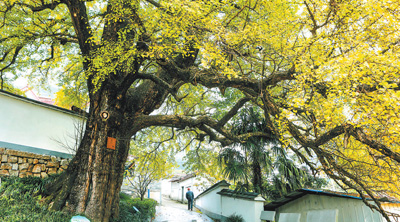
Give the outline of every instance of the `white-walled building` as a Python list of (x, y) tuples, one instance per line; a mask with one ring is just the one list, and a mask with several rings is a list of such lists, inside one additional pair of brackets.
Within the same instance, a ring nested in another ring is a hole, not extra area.
[(187, 193), (187, 188), (190, 188), (193, 193), (195, 198), (202, 192), (205, 190), (207, 185), (208, 185), (207, 181), (203, 178), (199, 177), (194, 173), (190, 174), (189, 174), (182, 176), (176, 177), (170, 180), (171, 188), (169, 191), (170, 193), (169, 195), (170, 199), (178, 201), (187, 203), (187, 201), (185, 197), (186, 191)]
[[(365, 205), (361, 198), (357, 195), (328, 191), (305, 189), (301, 189), (286, 195), (287, 196), (267, 204), (264, 208), (272, 217), (266, 218), (266, 221), (287, 222), (314, 222), (318, 221), (331, 222), (382, 222), (386, 221), (378, 211), (372, 209)], [(385, 210), (394, 211), (400, 207), (400, 203), (395, 201), (390, 201), (385, 200), (382, 205)], [(374, 203), (369, 199), (368, 201), (372, 204)]]
[(229, 216), (234, 215), (239, 215), (243, 217), (244, 221), (259, 222), (261, 221), (260, 217), (263, 210), (265, 200), (258, 193), (244, 192), (238, 193), (227, 188), (231, 185), (224, 180), (215, 184), (200, 194), (195, 198), (195, 206), (208, 216), (214, 219), (217, 219), (221, 221), (225, 221)]
[(85, 117), (73, 111), (27, 98), (4, 91), (0, 89), (0, 147), (39, 154), (46, 154), (66, 158), (70, 158), (74, 152), (71, 148), (76, 147), (76, 142), (79, 132), (78, 127), (85, 123)]

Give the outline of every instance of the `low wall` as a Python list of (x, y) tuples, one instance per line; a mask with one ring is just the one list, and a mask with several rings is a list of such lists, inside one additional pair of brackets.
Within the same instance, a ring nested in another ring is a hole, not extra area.
[[(254, 199), (245, 199), (225, 196), (221, 196), (221, 212), (222, 216), (226, 217), (226, 218), (232, 215), (237, 214), (235, 215), (240, 215), (243, 217), (244, 221), (258, 222), (262, 221), (260, 219), (261, 212), (263, 211), (264, 202), (264, 198), (258, 197)], [(226, 221), (222, 219), (221, 221)]]
[(49, 175), (59, 173), (66, 169), (67, 169), (70, 160), (54, 156), (46, 155), (42, 155), (20, 151), (9, 149), (4, 148), (0, 148), (1, 165), (0, 166), (0, 176), (14, 176), (23, 177), (32, 176), (39, 177), (43, 178)]
[(208, 216), (216, 220), (224, 222), (226, 221), (228, 217), (235, 214), (243, 217), (244, 221), (249, 222), (261, 222), (260, 216), (263, 209), (265, 200), (257, 193), (245, 192), (237, 193), (233, 190), (226, 189), (228, 183), (222, 183), (218, 186), (213, 187), (205, 192), (199, 195), (195, 202), (195, 206)]

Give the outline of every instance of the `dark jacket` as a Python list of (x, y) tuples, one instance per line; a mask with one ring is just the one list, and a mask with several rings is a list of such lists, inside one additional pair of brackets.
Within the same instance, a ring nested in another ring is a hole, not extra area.
[(194, 198), (194, 195), (192, 191), (190, 191), (190, 190), (186, 192), (186, 199), (191, 200), (195, 199)]

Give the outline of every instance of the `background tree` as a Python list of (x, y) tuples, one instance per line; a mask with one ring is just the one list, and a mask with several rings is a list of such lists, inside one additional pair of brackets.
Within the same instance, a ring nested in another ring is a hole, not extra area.
[(127, 172), (125, 178), (129, 183), (126, 185), (131, 185), (137, 195), (143, 200), (147, 192), (149, 185), (154, 182), (167, 178), (172, 172), (172, 171), (176, 166), (174, 163), (174, 159), (170, 157), (168, 150), (154, 150), (154, 147), (149, 146), (145, 146), (142, 145), (136, 149), (132, 149), (131, 154), (134, 158), (132, 164), (133, 162), (133, 170)]
[(25, 93), (21, 90), (13, 86), (12, 84), (8, 83), (5, 81), (3, 82), (2, 80), (0, 89), (6, 91), (19, 95), (25, 96)]
[[(398, 124), (399, 102), (398, 25), (399, 1), (295, 1), (251, 1), (245, 0), (227, 1), (213, 0), (209, 1), (101, 0), (95, 1), (73, 0), (0, 0), (0, 73), (8, 72), (16, 75), (27, 73), (40, 83), (49, 78), (72, 84), (78, 79), (85, 79), (90, 104), (85, 133), (76, 155), (63, 175), (49, 187), (46, 199), (54, 210), (63, 209), (88, 215), (93, 221), (106, 221), (118, 215), (119, 193), (131, 137), (143, 129), (157, 126), (191, 130), (199, 141), (214, 141), (226, 146), (236, 142), (243, 142), (253, 136), (261, 137), (270, 135), (261, 132), (233, 134), (230, 129), (230, 121), (247, 102), (261, 108), (267, 127), (278, 136), (280, 143), (291, 150), (314, 171), (321, 165), (325, 172), (344, 187), (373, 198), (377, 205), (366, 204), (385, 215), (376, 195), (381, 194), (399, 197), (399, 133)], [(207, 96), (206, 105), (214, 99), (217, 103), (206, 108), (201, 104), (192, 103), (184, 96), (193, 89), (201, 92), (191, 98), (199, 100)], [(168, 101), (184, 104), (164, 113), (159, 108)], [(106, 149), (108, 137), (116, 138), (116, 149)], [(189, 113), (178, 108), (186, 104), (194, 104)], [(330, 144), (343, 144), (332, 149)], [(228, 94), (234, 92), (236, 99)]]
[(298, 189), (304, 188), (315, 189), (320, 189), (327, 185), (327, 180), (318, 176), (314, 173), (310, 172), (306, 167), (299, 166), (299, 162), (297, 161), (295, 156), (290, 156), (285, 153), (281, 155), (275, 155), (275, 159), (272, 170), (268, 176), (266, 180), (263, 181), (264, 195), (265, 199), (271, 201), (276, 200), (283, 197), (287, 194)]

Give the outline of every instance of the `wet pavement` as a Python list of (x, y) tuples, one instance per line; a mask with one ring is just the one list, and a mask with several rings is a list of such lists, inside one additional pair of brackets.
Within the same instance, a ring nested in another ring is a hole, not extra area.
[(154, 222), (212, 222), (214, 221), (207, 216), (201, 213), (197, 208), (193, 207), (193, 211), (191, 211), (187, 210), (187, 204), (183, 204), (179, 202), (171, 200), (167, 197), (163, 197), (162, 201), (162, 205), (156, 207), (156, 212), (155, 219), (151, 220)]

